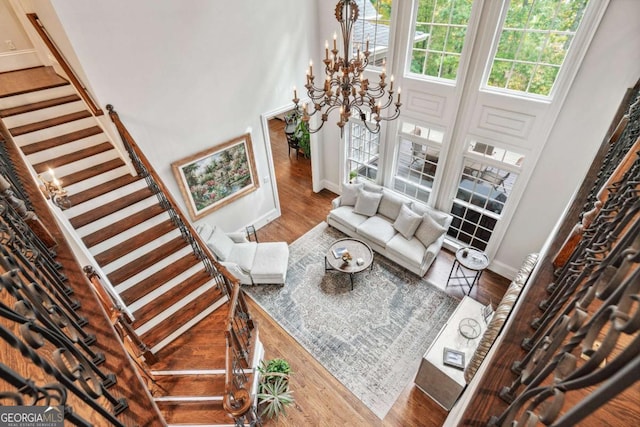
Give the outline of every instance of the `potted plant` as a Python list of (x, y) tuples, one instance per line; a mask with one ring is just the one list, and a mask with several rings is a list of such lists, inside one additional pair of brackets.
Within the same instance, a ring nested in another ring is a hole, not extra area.
[(310, 134), (308, 126), (308, 123), (301, 119), (299, 119), (296, 128), (295, 132), (295, 136), (298, 142), (299, 147), (303, 151), (305, 158), (310, 158), (311, 153), (310, 152)]
[(262, 360), (258, 367), (261, 376), (258, 393), (259, 404), (262, 408), (260, 415), (270, 418), (277, 418), (282, 414), (286, 414), (285, 407), (294, 402), (293, 393), (289, 388), (289, 375), (292, 369), (285, 359), (277, 358), (267, 361)]

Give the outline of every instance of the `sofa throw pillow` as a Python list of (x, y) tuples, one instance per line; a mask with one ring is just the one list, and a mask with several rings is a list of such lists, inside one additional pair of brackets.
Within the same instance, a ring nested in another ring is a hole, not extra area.
[(208, 247), (213, 251), (216, 256), (221, 261), (226, 261), (229, 256), (234, 245), (233, 240), (229, 237), (222, 231), (220, 227), (215, 227), (214, 231), (210, 238), (206, 242)]
[(359, 191), (364, 187), (364, 183), (356, 183), (354, 184), (343, 184), (341, 197), (340, 198), (340, 206), (354, 206), (356, 202)]
[(356, 202), (353, 211), (356, 213), (367, 216), (374, 216), (376, 213), (383, 193), (375, 193), (364, 190), (361, 189), (358, 194)]
[(448, 215), (442, 212), (436, 210), (424, 205), (414, 202), (411, 206), (412, 210), (420, 215), (424, 215), (426, 214), (430, 216), (440, 225), (445, 226), (447, 221)]
[(422, 220), (422, 216), (421, 216), (414, 212), (408, 207), (406, 205), (402, 205), (402, 206), (396, 220), (393, 224), (393, 227), (408, 240), (412, 239), (414, 235)]
[(425, 247), (429, 247), (433, 243), (442, 235), (446, 232), (446, 227), (441, 225), (428, 214), (423, 214), (422, 220), (420, 224), (415, 232), (415, 236)]
[[(386, 217), (392, 221), (396, 220), (401, 209), (401, 207), (408, 201), (391, 190), (384, 188), (382, 192), (383, 195), (380, 204), (378, 208), (378, 213)], [(417, 215), (420, 217), (422, 215)]]

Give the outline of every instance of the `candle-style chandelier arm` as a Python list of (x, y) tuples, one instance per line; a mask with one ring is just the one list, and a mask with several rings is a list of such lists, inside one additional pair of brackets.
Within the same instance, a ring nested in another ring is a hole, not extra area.
[[(338, 126), (342, 129), (352, 115), (359, 117), (371, 132), (376, 133), (380, 130), (379, 122), (393, 120), (399, 116), (401, 103), (399, 89), (396, 103), (393, 102), (394, 86), (393, 75), (388, 82), (384, 63), (377, 84), (370, 84), (369, 79), (364, 77), (364, 71), (369, 64), (370, 54), (368, 37), (363, 52), (359, 44), (355, 46), (355, 56), (350, 58), (351, 31), (359, 15), (359, 9), (354, 0), (340, 0), (335, 9), (335, 15), (341, 27), (344, 57), (340, 56), (337, 47), (337, 34), (333, 39), (333, 49), (329, 50), (329, 44), (325, 41), (324, 82), (316, 85), (312, 62), (310, 62), (305, 85), (308, 97), (312, 103), (311, 112), (308, 111), (308, 105), (304, 104), (302, 110), (302, 119), (309, 125), (310, 117), (320, 112), (321, 120), (317, 128), (308, 127), (310, 133), (318, 132), (333, 110), (339, 109), (340, 115)], [(392, 105), (396, 105), (393, 114), (383, 117), (382, 112)], [(295, 88), (293, 101), (298, 111), (300, 108)]]

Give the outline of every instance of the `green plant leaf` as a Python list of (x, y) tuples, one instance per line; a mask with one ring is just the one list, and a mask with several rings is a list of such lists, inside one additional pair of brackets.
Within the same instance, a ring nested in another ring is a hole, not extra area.
[(260, 393), (258, 393), (258, 398), (263, 408), (260, 415), (272, 418), (277, 418), (282, 414), (286, 415), (285, 407), (294, 402), (293, 392), (289, 390), (289, 386), (287, 378), (280, 376), (271, 381), (267, 381), (260, 384)]

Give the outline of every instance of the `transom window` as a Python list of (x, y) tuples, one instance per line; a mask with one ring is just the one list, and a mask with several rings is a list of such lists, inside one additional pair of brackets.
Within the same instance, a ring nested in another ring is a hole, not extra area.
[(459, 179), (457, 192), (452, 204), (451, 213), (454, 218), (447, 234), (459, 242), (484, 250), (499, 219), (519, 174), (520, 167), (524, 159), (521, 154), (476, 141), (472, 141), (469, 145), (464, 159), (463, 168)]
[(588, 0), (511, 0), (488, 77), (487, 86), (538, 95), (549, 96), (552, 90), (560, 69), (572, 43), (587, 6)]
[(403, 122), (399, 133), (395, 163), (396, 167), (393, 179), (393, 188), (397, 191), (417, 200), (427, 203), (430, 197), (440, 156), (441, 146), (444, 134), (441, 130), (415, 125), (411, 123)]
[(359, 18), (354, 24), (351, 43), (352, 55), (357, 55), (358, 48), (364, 52), (368, 41), (371, 54), (369, 58), (369, 63), (374, 66), (383, 66), (386, 61), (389, 54), (391, 23), (392, 0), (356, 0), (359, 10)]
[(379, 155), (379, 134), (374, 134), (368, 131), (364, 124), (358, 119), (351, 117), (348, 123), (347, 154), (347, 170), (349, 178), (360, 177), (376, 182), (377, 178)]
[(415, 26), (415, 34), (416, 38), (411, 51), (410, 73), (452, 80), (456, 79), (472, 6), (472, 0), (419, 0)]

